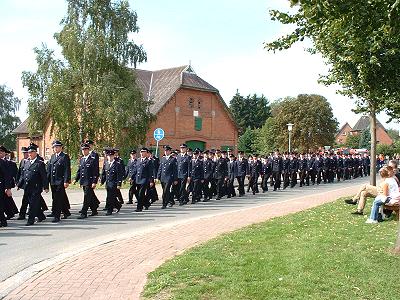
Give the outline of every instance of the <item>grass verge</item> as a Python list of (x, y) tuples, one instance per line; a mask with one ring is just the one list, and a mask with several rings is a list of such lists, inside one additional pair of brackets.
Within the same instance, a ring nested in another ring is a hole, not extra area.
[(394, 246), (397, 230), (397, 222), (392, 220), (377, 224), (365, 224), (366, 217), (350, 215), (353, 207), (346, 205), (341, 200), (295, 214), (277, 218), (227, 234), (191, 249), (167, 262), (149, 275), (149, 280), (142, 295), (144, 299), (309, 299), (400, 299), (399, 273), (400, 257), (390, 253)]

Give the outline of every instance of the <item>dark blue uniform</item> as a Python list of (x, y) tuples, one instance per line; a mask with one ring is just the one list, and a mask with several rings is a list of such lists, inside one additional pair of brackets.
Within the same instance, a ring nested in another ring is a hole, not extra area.
[(283, 169), (283, 162), (282, 158), (278, 155), (279, 156), (274, 156), (272, 162), (272, 175), (274, 183), (274, 191), (275, 191), (281, 187), (281, 176)]
[(199, 158), (195, 159), (194, 157), (191, 161), (190, 166), (190, 175), (191, 181), (193, 184), (192, 200), (192, 204), (193, 204), (200, 201), (201, 197), (202, 183), (204, 180), (204, 168), (203, 161)]
[(119, 211), (122, 205), (118, 200), (118, 196), (117, 192), (121, 186), (124, 175), (124, 167), (121, 167), (120, 160), (115, 159), (111, 162), (106, 162), (103, 169), (101, 179), (101, 184), (105, 184), (107, 192), (106, 203), (107, 215), (111, 215), (115, 207)]
[(163, 201), (162, 208), (166, 208), (167, 204), (173, 205), (175, 201), (174, 201), (173, 197), (172, 188), (173, 184), (178, 181), (178, 171), (177, 162), (176, 158), (175, 158), (170, 155), (169, 158), (165, 156), (161, 158), (159, 169), (158, 167), (157, 179), (159, 179), (161, 183), (163, 191), (162, 199)]
[(234, 181), (238, 176), (238, 165), (236, 160), (229, 160), (228, 163), (228, 179), (227, 192), (227, 196), (228, 198), (237, 196), (234, 188)]
[(4, 191), (7, 189), (11, 189), (12, 187), (12, 177), (6, 162), (5, 160), (0, 159), (0, 190), (2, 191), (0, 194), (0, 226), (2, 227), (6, 227), (7, 223), (5, 215), (5, 199), (6, 195)]
[(186, 189), (187, 179), (189, 176), (191, 170), (190, 169), (191, 163), (190, 165), (191, 160), (190, 156), (186, 154), (182, 155), (183, 154), (178, 154), (177, 157), (178, 174), (179, 188), (179, 193), (178, 197), (179, 199), (180, 205), (182, 205), (188, 202), (188, 193)]
[(136, 158), (134, 159), (130, 159), (126, 167), (125, 174), (125, 178), (127, 178), (129, 180), (130, 184), (129, 194), (128, 198), (128, 202), (129, 204), (133, 204), (133, 195), (135, 195), (137, 201), (138, 197), (137, 191), (135, 178), (136, 176), (136, 164), (137, 160)]
[(237, 174), (238, 188), (239, 196), (243, 196), (245, 193), (244, 184), (245, 178), (248, 173), (248, 161), (243, 156), (242, 158), (237, 160), (236, 162), (237, 166)]
[(66, 218), (71, 215), (69, 211), (70, 207), (70, 204), (65, 190), (64, 183), (71, 183), (71, 168), (70, 159), (68, 155), (63, 152), (58, 153), (60, 154), (53, 154), (50, 159), (47, 165), (47, 173), (52, 193), (52, 212), (55, 218), (59, 219), (62, 212)]
[(207, 158), (203, 160), (204, 176), (204, 181), (202, 187), (203, 187), (204, 201), (205, 202), (209, 201), (212, 197), (212, 192), (210, 188), (210, 184), (213, 179), (214, 169), (214, 163), (212, 159), (211, 158)]
[(227, 160), (224, 158), (220, 157), (220, 158), (216, 160), (215, 164), (214, 177), (216, 179), (217, 183), (217, 196), (216, 200), (222, 199), (220, 198), (224, 196), (224, 183), (228, 176), (228, 167)]
[(24, 193), (28, 199), (29, 207), (29, 216), (27, 225), (31, 225), (34, 224), (35, 218), (37, 216), (40, 222), (46, 218), (41, 210), (41, 194), (43, 190), (48, 190), (49, 186), (46, 170), (44, 162), (37, 157), (32, 163), (32, 161), (26, 162), (20, 178), (18, 183), (18, 187), (24, 189)]
[(135, 181), (137, 186), (138, 192), (138, 200), (137, 207), (136, 211), (142, 211), (145, 207), (147, 210), (150, 205), (149, 198), (145, 197), (149, 187), (150, 187), (150, 183), (154, 183), (154, 174), (153, 165), (151, 161), (147, 158), (138, 158), (136, 165), (137, 168)]
[(99, 173), (99, 169), (98, 160), (92, 151), (87, 157), (81, 157), (79, 167), (76, 174), (75, 181), (79, 182), (83, 189), (84, 193), (84, 200), (83, 205), (81, 211), (82, 217), (86, 217), (88, 209), (91, 209), (93, 215), (97, 214), (97, 209), (100, 203), (94, 193), (94, 189), (92, 188), (92, 184), (97, 184), (98, 180)]

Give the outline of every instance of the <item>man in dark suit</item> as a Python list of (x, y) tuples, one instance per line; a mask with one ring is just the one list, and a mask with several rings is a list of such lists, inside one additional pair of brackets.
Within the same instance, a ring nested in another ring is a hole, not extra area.
[[(10, 151), (4, 147), (5, 151), (0, 151), (0, 159), (6, 162), (8, 173), (10, 174), (12, 181), (12, 187), (10, 188), (14, 188), (15, 186), (18, 169), (16, 163), (10, 159), (10, 157), (11, 151)], [(11, 219), (12, 218), (17, 214), (18, 214), (18, 209), (12, 196), (9, 196), (5, 195), (4, 204), (4, 208), (7, 219)]]
[[(118, 162), (118, 166), (120, 167), (119, 173), (125, 174), (125, 166), (124, 161), (120, 156), (119, 149), (117, 148), (115, 148), (113, 149), (115, 153), (114, 158), (115, 161)], [(124, 203), (123, 197), (121, 192), (119, 188), (118, 190), (117, 188), (116, 193), (118, 201), (122, 204)]]
[[(0, 159), (0, 212), (0, 227), (7, 227), (7, 220), (5, 214), (5, 201), (6, 197), (12, 197), (12, 194), (11, 189), (13, 185), (13, 181), (12, 176), (10, 170), (6, 161), (2, 159)], [(5, 155), (5, 152), (8, 150), (3, 146), (1, 144), (0, 149), (0, 153)]]
[[(92, 140), (88, 139), (82, 143), (89, 145), (89, 152), (90, 156), (94, 158), (96, 161), (95, 165), (98, 166), (95, 168), (95, 172), (96, 172), (94, 175), (93, 181), (95, 181), (97, 185), (99, 179), (100, 173), (99, 166), (99, 162), (100, 158), (98, 153), (94, 150), (94, 143)], [(93, 190), (93, 197), (97, 203), (98, 206), (100, 203), (99, 199), (97, 197), (94, 191), (95, 187)]]
[(187, 203), (189, 201), (188, 198), (188, 193), (186, 188), (187, 182), (188, 177), (191, 170), (190, 167), (191, 155), (190, 157), (187, 153), (187, 145), (185, 144), (181, 144), (180, 147), (180, 152), (181, 152), (177, 157), (178, 174), (179, 188), (179, 205), (183, 205)]
[(167, 145), (168, 146), (164, 146), (164, 153), (165, 155), (161, 158), (160, 163), (157, 174), (157, 178), (160, 182), (163, 190), (162, 199), (163, 203), (162, 204), (162, 209), (166, 208), (168, 204), (172, 207), (175, 202), (173, 198), (172, 186), (178, 184), (178, 179), (177, 160), (171, 154), (171, 147)]
[(137, 160), (137, 170), (135, 180), (137, 186), (138, 192), (138, 200), (136, 212), (142, 212), (143, 208), (148, 209), (150, 205), (149, 198), (146, 197), (146, 193), (149, 187), (154, 186), (154, 173), (153, 166), (151, 162), (148, 158), (148, 149), (144, 147), (141, 149), (140, 154), (141, 157)]
[[(23, 157), (21, 161), (20, 162), (17, 174), (17, 180), (16, 180), (18, 183), (24, 168), (25, 163), (28, 162), (29, 159), (28, 154), (27, 147), (21, 147), (21, 151), (23, 155)], [(28, 200), (26, 196), (23, 196), (21, 206), (19, 212), (19, 218), (18, 216), (17, 220), (24, 220), (25, 218), (26, 213), (28, 205)]]
[(220, 200), (224, 195), (224, 185), (225, 183), (228, 179), (228, 168), (227, 159), (223, 158), (220, 150), (216, 150), (216, 157), (215, 166), (214, 177), (217, 181), (217, 195), (216, 200)]
[(101, 180), (101, 185), (106, 184), (106, 189), (107, 193), (106, 202), (107, 211), (106, 215), (111, 215), (115, 207), (118, 213), (122, 205), (120, 201), (118, 201), (117, 195), (117, 191), (121, 189), (122, 182), (124, 175), (124, 170), (121, 166), (119, 161), (115, 159), (115, 153), (116, 153), (114, 149), (106, 149), (107, 160), (102, 171)]
[(274, 184), (274, 191), (275, 191), (281, 187), (281, 175), (283, 171), (283, 162), (281, 157), (279, 151), (275, 151), (274, 154), (272, 162), (272, 173)]
[(17, 186), (20, 188), (24, 189), (24, 195), (25, 193), (29, 203), (29, 216), (27, 226), (33, 225), (36, 217), (37, 217), (39, 221), (43, 221), (45, 217), (41, 209), (41, 194), (43, 190), (47, 193), (49, 190), (49, 185), (45, 165), (43, 161), (39, 160), (37, 152), (37, 148), (33, 146), (29, 146), (28, 149), (29, 162), (26, 163), (23, 170)]
[(228, 168), (228, 174), (227, 193), (227, 198), (234, 197), (236, 196), (236, 193), (234, 187), (234, 181), (238, 176), (238, 169), (237, 162), (233, 153), (231, 151), (229, 155)]
[(83, 188), (84, 196), (83, 207), (82, 205), (81, 213), (78, 219), (83, 219), (87, 218), (87, 212), (90, 207), (92, 212), (90, 216), (94, 216), (98, 215), (97, 209), (99, 205), (98, 200), (94, 193), (98, 180), (99, 169), (98, 160), (93, 152), (90, 152), (90, 148), (89, 144), (84, 143), (81, 145), (82, 155), (77, 172), (75, 177), (74, 184), (78, 181), (81, 187)]
[(130, 185), (129, 193), (128, 204), (133, 204), (133, 195), (135, 195), (137, 201), (138, 197), (137, 192), (135, 179), (136, 175), (136, 164), (137, 160), (136, 156), (137, 152), (133, 149), (130, 153), (130, 158), (127, 164), (125, 174), (125, 178), (128, 178)]
[(204, 183), (204, 166), (203, 161), (199, 158), (200, 154), (200, 149), (194, 149), (193, 153), (193, 157), (191, 161), (190, 172), (188, 180), (189, 184), (191, 181), (193, 185), (192, 198), (192, 204), (196, 204), (195, 203), (200, 201), (201, 197), (202, 184)]
[(289, 168), (290, 184), (291, 189), (297, 185), (297, 173), (299, 168), (298, 163), (297, 155), (294, 153), (292, 153), (289, 157), (290, 162), (289, 163)]
[(248, 192), (251, 187), (251, 189), (254, 196), (258, 191), (258, 179), (260, 175), (262, 167), (261, 163), (258, 159), (258, 155), (254, 155), (253, 157), (249, 157), (249, 183)]
[(47, 165), (47, 174), (51, 189), (52, 193), (52, 212), (51, 216), (55, 217), (51, 222), (56, 223), (60, 221), (61, 211), (63, 214), (65, 219), (71, 215), (70, 210), (70, 204), (65, 190), (69, 185), (71, 181), (71, 165), (69, 156), (63, 152), (63, 145), (60, 141), (56, 140), (52, 143), (54, 153), (51, 157)]
[(245, 191), (244, 184), (245, 178), (248, 173), (248, 160), (244, 157), (244, 153), (243, 151), (239, 151), (237, 161), (236, 159), (237, 169), (237, 173), (238, 189), (239, 197), (241, 197), (245, 195)]
[[(308, 162), (307, 158), (306, 158), (304, 153), (302, 153), (301, 155), (300, 153), (300, 159), (298, 160), (299, 178), (300, 186), (301, 188), (304, 184), (305, 186), (305, 180), (307, 176)], [(308, 184), (309, 186), (309, 183)]]
[[(150, 162), (151, 163), (151, 167), (153, 171), (153, 178), (155, 178), (157, 177), (157, 173), (159, 168), (160, 162), (159, 158), (154, 156), (151, 150), (149, 150), (147, 155)], [(155, 185), (150, 186), (148, 188), (146, 198), (147, 196), (148, 200), (150, 203), (151, 204), (159, 200), (159, 198), (157, 190)]]

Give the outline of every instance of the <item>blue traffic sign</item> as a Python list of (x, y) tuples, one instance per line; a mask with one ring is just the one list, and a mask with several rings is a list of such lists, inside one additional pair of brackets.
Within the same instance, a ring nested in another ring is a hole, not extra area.
[(157, 141), (159, 141), (163, 139), (165, 134), (163, 129), (162, 128), (158, 128), (154, 130), (154, 139)]

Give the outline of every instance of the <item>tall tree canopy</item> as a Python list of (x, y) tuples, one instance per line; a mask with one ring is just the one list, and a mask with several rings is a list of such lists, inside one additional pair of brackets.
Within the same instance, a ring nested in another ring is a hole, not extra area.
[(333, 145), (334, 141), (334, 137), (337, 131), (338, 123), (332, 112), (332, 109), (327, 99), (319, 95), (300, 94), (296, 98), (288, 97), (279, 101), (273, 105), (272, 116), (260, 130), (260, 138), (258, 138), (256, 144), (258, 148), (264, 152), (277, 148), (281, 151), (288, 151), (288, 123), (294, 123), (291, 137), (292, 149), (302, 152), (307, 152), (310, 150), (315, 150), (322, 146)]
[(301, 41), (305, 38), (310, 38), (313, 44), (311, 52), (321, 54), (329, 66), (328, 74), (321, 77), (321, 81), (326, 84), (338, 84), (342, 87), (340, 92), (356, 99), (356, 112), (369, 112), (371, 121), (371, 159), (372, 171), (371, 182), (375, 185), (376, 120), (376, 113), (384, 109), (394, 117), (398, 117), (400, 103), (398, 99), (400, 88), (400, 0), (380, 0), (362, 1), (356, 0), (338, 1), (316, 0), (290, 0), (292, 5), (297, 5), (297, 10), (292, 14), (281, 12), (273, 9), (270, 13), (273, 19), (285, 24), (292, 24), (296, 26), (293, 32), (265, 45), (268, 50), (280, 50), (290, 48), (296, 41)]
[(15, 114), (18, 109), (20, 104), (20, 100), (14, 96), (14, 92), (6, 87), (5, 85), (0, 85), (0, 144), (11, 150), (15, 150), (15, 135), (11, 133), (17, 126), (20, 122), (20, 120)]
[(133, 33), (138, 33), (137, 14), (130, 9), (128, 1), (124, 0), (115, 1), (107, 0), (67, 0), (68, 4), (67, 14), (61, 22), (63, 29), (54, 36), (62, 51), (63, 59), (55, 59), (53, 51), (44, 46), (35, 49), (38, 68), (36, 72), (24, 72), (22, 76), (23, 83), (28, 89), (30, 95), (28, 112), (30, 117), (29, 127), (31, 131), (43, 130), (45, 124), (50, 123), (56, 137), (64, 141), (68, 147), (77, 148), (82, 139), (89, 138), (93, 139), (100, 145), (118, 145), (124, 148), (140, 144), (143, 140), (150, 120), (149, 103), (143, 97), (135, 82), (134, 72), (127, 67), (147, 60), (146, 52), (131, 39)]
[(262, 127), (268, 117), (270, 117), (271, 113), (269, 102), (264, 95), (258, 96), (255, 94), (244, 97), (237, 92), (232, 99), (230, 103), (230, 109), (236, 121), (240, 128), (241, 134), (249, 127), (253, 129)]

